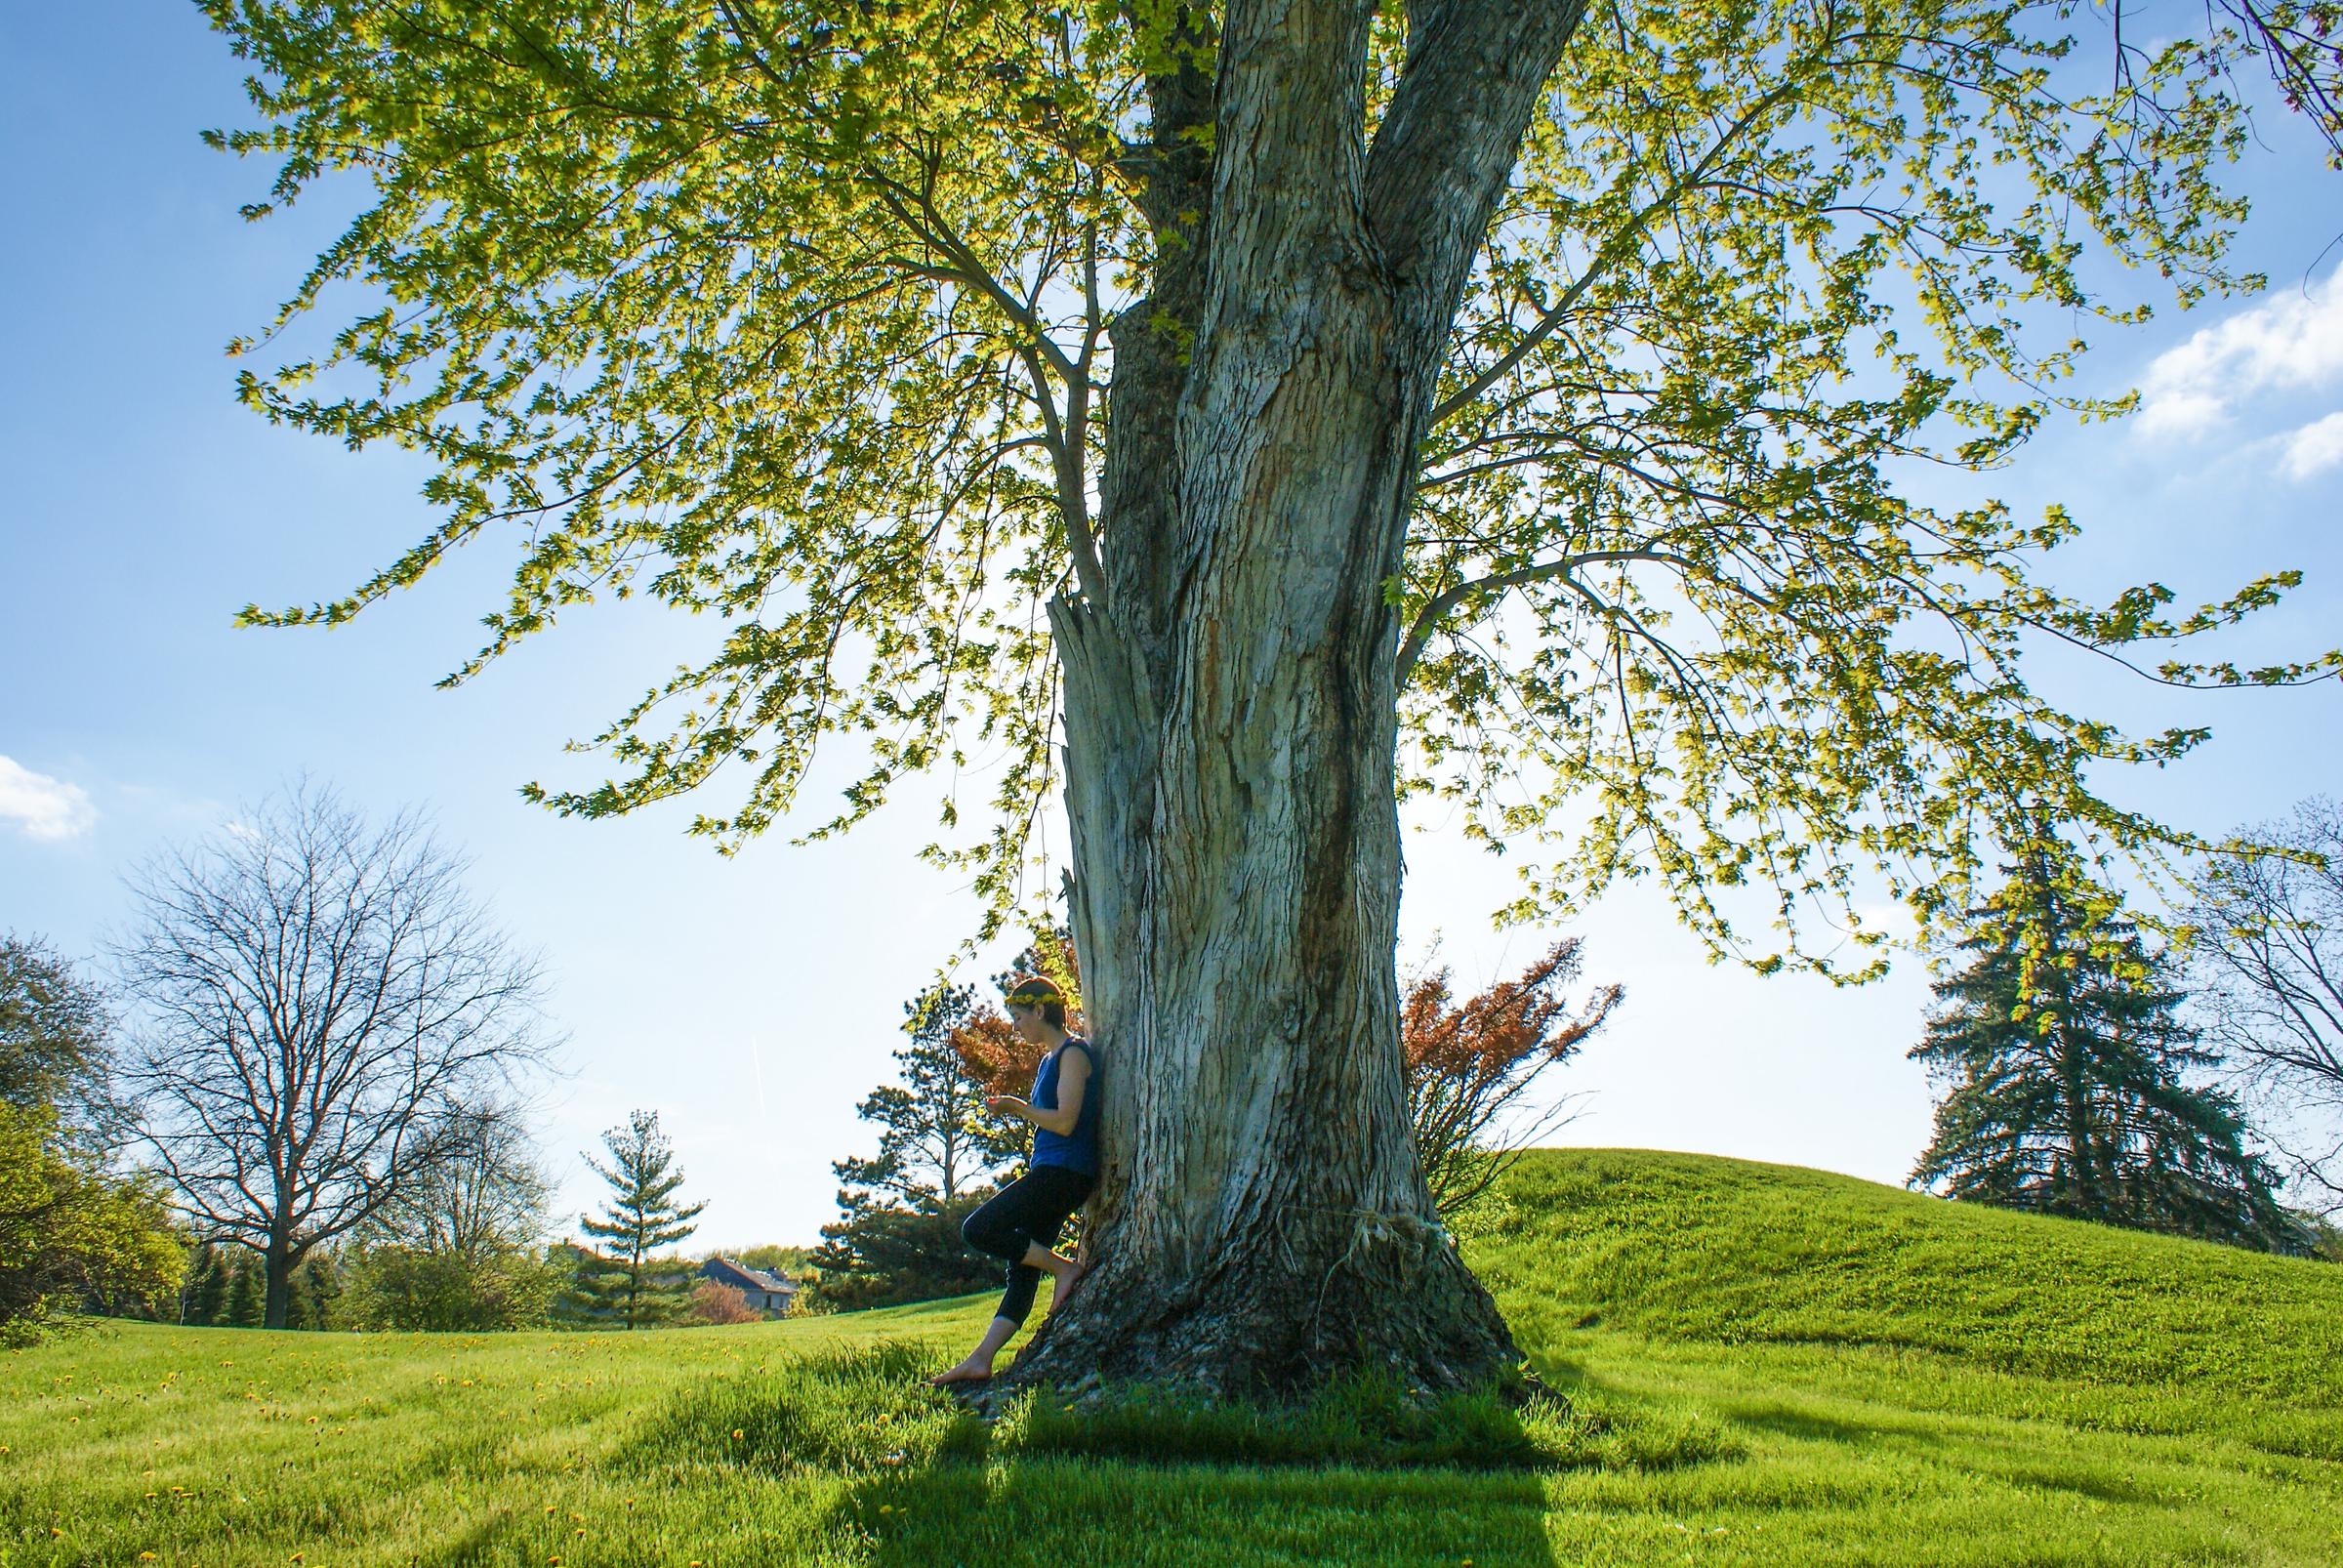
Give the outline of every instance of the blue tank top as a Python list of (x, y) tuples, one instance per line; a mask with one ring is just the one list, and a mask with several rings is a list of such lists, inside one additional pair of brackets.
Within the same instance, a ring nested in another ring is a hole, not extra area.
[(1059, 1166), (1095, 1176), (1099, 1170), (1098, 1132), (1100, 1097), (1100, 1078), (1095, 1053), (1086, 1042), (1070, 1036), (1064, 1045), (1045, 1058), (1037, 1070), (1029, 1103), (1041, 1110), (1057, 1110), (1060, 1061), (1066, 1050), (1081, 1050), (1092, 1068), (1086, 1085), (1076, 1127), (1071, 1134), (1059, 1134), (1036, 1127), (1031, 1164)]

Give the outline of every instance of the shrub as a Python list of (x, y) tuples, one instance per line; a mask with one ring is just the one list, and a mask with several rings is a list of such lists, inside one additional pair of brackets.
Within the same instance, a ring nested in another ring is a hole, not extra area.
[(690, 1309), (690, 1319), (695, 1325), (727, 1326), (760, 1321), (762, 1315), (749, 1305), (744, 1291), (713, 1280), (703, 1280), (693, 1289)]
[(353, 1259), (337, 1325), (362, 1329), (413, 1331), (494, 1331), (541, 1326), (547, 1321), (551, 1300), (563, 1279), (557, 1266), (518, 1250), (473, 1259), (455, 1252), (432, 1252), (390, 1243), (365, 1249)]

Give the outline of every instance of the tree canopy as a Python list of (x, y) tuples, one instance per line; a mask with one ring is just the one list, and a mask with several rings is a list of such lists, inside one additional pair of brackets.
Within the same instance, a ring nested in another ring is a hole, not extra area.
[(39, 940), (11, 933), (0, 934), (0, 1100), (25, 1111), (52, 1109), (63, 1133), (103, 1150), (121, 1140), (129, 1115), (111, 1086), (113, 1019), (102, 991)]
[[(1994, 841), (2041, 806), (2133, 850), (2189, 840), (2102, 795), (2103, 763), (2175, 759), (2205, 732), (2122, 733), (2034, 689), (2022, 655), (2045, 640), (2081, 646), (2178, 685), (2292, 683), (2343, 671), (2326, 651), (2252, 670), (2165, 648), (2271, 603), (2297, 576), (2273, 569), (2194, 609), (2153, 581), (2095, 604), (2049, 587), (2043, 557), (2077, 529), (2068, 513), (1926, 505), (1913, 475), (2000, 468), (2052, 417), (2115, 418), (2129, 402), (2077, 390), (2084, 337), (2145, 318), (2162, 279), (2178, 305), (2254, 283), (2223, 259), (2245, 204), (2219, 182), (2252, 128), (2239, 66), (2274, 60), (2295, 102), (2332, 138), (2331, 5), (2211, 11), (2146, 49), (2090, 9), (2015, 0), (1622, 0), (1611, 8), (1359, 0), (1364, 85), (1327, 108), (1355, 126), (1366, 201), (1388, 213), (1414, 166), (1380, 133), (1400, 103), (1468, 104), (1469, 78), (1440, 76), (1517, 10), (1576, 24), (1453, 313), (1402, 567), (1384, 586), (1401, 633), (1404, 788), (1454, 797), (1474, 834), (1527, 849), (1519, 918), (1566, 916), (1619, 878), (1655, 872), (1715, 952), (1860, 976), (1884, 934), (1855, 921), (1858, 883), (1872, 876), (1936, 919), (1968, 907)], [(281, 362), (242, 374), (242, 397), (273, 421), (426, 455), (436, 523), (414, 548), (338, 599), (244, 617), (264, 625), (341, 624), (470, 544), (514, 552), (512, 591), (454, 682), (596, 598), (645, 595), (722, 628), (591, 739), (610, 776), (528, 792), (555, 810), (596, 817), (699, 790), (694, 829), (729, 848), (793, 811), (819, 747), (851, 736), (861, 767), (820, 834), (873, 811), (908, 774), (942, 775), (940, 860), (972, 869), (998, 919), (1020, 897), (1055, 772), (1056, 669), (1042, 603), (1065, 590), (1105, 605), (1177, 538), (1141, 489), (1143, 447), (1197, 437), (1131, 412), (1186, 361), (1224, 150), (1214, 104), (1249, 62), (1222, 54), (1223, 8), (1147, 0), (630, 3), (205, 0), (243, 58), (262, 123), (212, 140), (278, 162), (267, 211), (346, 175), (372, 196), (244, 354), (281, 345)], [(307, 349), (287, 334), (320, 306), (348, 323)], [(1377, 232), (1396, 272), (1427, 234)], [(961, 821), (967, 780), (991, 790), (989, 823)], [(1742, 887), (1776, 929), (1748, 934)]]

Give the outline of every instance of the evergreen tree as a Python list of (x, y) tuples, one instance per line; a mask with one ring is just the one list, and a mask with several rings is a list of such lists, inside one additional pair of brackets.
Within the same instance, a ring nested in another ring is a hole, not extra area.
[(200, 1244), (193, 1258), (184, 1298), (183, 1322), (194, 1326), (211, 1326), (223, 1321), (229, 1286), (229, 1271), (217, 1243), (208, 1239)]
[(2069, 846), (2048, 838), (2030, 846), (2007, 885), (1975, 917), (1974, 928), (1957, 946), (1974, 960), (1934, 988), (1941, 1006), (1911, 1055), (1948, 1088), (1936, 1111), (1934, 1135), (1911, 1181), (1963, 1199), (2275, 1251), (2303, 1252), (2311, 1239), (2274, 1197), (2275, 1173), (2242, 1143), (2246, 1130), (2233, 1100), (2216, 1090), (2190, 1086), (2185, 1075), (2215, 1063), (2176, 1013), (2186, 997), (2170, 984), (2171, 968), (2120, 914), (2120, 896), (2094, 883)]
[(817, 1273), (806, 1301), (818, 1309), (854, 1310), (947, 1298), (1000, 1287), (1003, 1264), (969, 1248), (959, 1231), (964, 1220), (991, 1193), (978, 1188), (918, 1208), (870, 1201), (851, 1203), (852, 1194), (841, 1193), (843, 1217), (822, 1228), (823, 1243), (809, 1258)]
[(904, 1006), (907, 1045), (893, 1053), (902, 1082), (879, 1087), (857, 1108), (861, 1119), (881, 1125), (878, 1155), (835, 1162), (842, 1218), (822, 1228), (823, 1244), (808, 1259), (820, 1275), (819, 1299), (843, 1310), (936, 1299), (981, 1289), (998, 1280), (999, 1265), (969, 1251), (959, 1232), (960, 1221), (988, 1195), (1002, 1169), (1023, 1158), (1030, 1140), (1027, 1127), (986, 1113), (987, 1064), (965, 1050), (962, 1037), (990, 1011), (978, 1008), (973, 987), (939, 984)]
[(682, 1264), (658, 1260), (653, 1254), (687, 1238), (706, 1203), (681, 1206), (675, 1197), (685, 1176), (675, 1163), (671, 1142), (660, 1131), (656, 1111), (635, 1111), (625, 1126), (608, 1129), (602, 1137), (612, 1163), (605, 1165), (587, 1155), (587, 1163), (613, 1187), (613, 1196), (600, 1218), (581, 1217), (582, 1230), (606, 1250), (582, 1258), (575, 1291), (586, 1315), (609, 1315), (629, 1329), (678, 1321), (689, 1312), (690, 1270)]
[(228, 1268), (228, 1284), (223, 1310), (215, 1321), (226, 1326), (242, 1327), (262, 1326), (264, 1311), (264, 1287), (260, 1270), (250, 1253), (238, 1248)]
[(989, 1182), (1004, 1167), (1022, 1158), (1031, 1135), (1026, 1126), (985, 1113), (986, 1080), (955, 1045), (955, 1036), (978, 1014), (972, 986), (938, 985), (904, 1006), (907, 1045), (893, 1053), (902, 1083), (878, 1087), (857, 1108), (859, 1118), (882, 1127), (879, 1154), (873, 1159), (848, 1158), (833, 1164), (838, 1179), (877, 1200), (890, 1200), (921, 1210), (948, 1204), (973, 1186)]
[(293, 1330), (322, 1331), (330, 1326), (333, 1304), (344, 1290), (337, 1259), (331, 1252), (311, 1252), (290, 1275), (288, 1305), (284, 1327)]

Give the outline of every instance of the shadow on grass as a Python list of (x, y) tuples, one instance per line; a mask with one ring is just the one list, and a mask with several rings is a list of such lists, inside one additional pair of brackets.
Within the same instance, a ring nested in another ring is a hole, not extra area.
[(428, 1554), (415, 1558), (421, 1568), (466, 1568), (491, 1559), (492, 1548), (514, 1535), (519, 1521), (509, 1515), (493, 1515), (472, 1521), (460, 1531), (434, 1540)]
[(2012, 1485), (2073, 1494), (2108, 1504), (2168, 1507), (2173, 1500), (2163, 1490), (2081, 1466), (2062, 1467), (1996, 1451), (1989, 1440), (1964, 1440), (1951, 1434), (1915, 1431), (1910, 1425), (1875, 1423), (1778, 1407), (1766, 1411), (1741, 1410), (1726, 1418), (1732, 1424), (1799, 1439), (1832, 1442), (1869, 1450), (1885, 1447), (1931, 1455), (1949, 1464)]
[(1512, 1407), (1497, 1396), (1464, 1396), (1420, 1408), (1370, 1383), (1347, 1383), (1295, 1406), (1213, 1405), (1164, 1390), (1134, 1391), (1102, 1408), (1075, 1411), (1031, 1393), (990, 1425), (923, 1381), (947, 1356), (925, 1343), (885, 1342), (809, 1357), (762, 1379), (705, 1382), (679, 1391), (638, 1433), (631, 1453), (646, 1471), (719, 1465), (770, 1472), (821, 1473), (843, 1480), (822, 1533), (847, 1560), (878, 1564), (987, 1564), (1091, 1559), (1139, 1564), (1334, 1562), (1390, 1565), (1470, 1560), (1479, 1568), (1552, 1564), (1544, 1528), (1545, 1475), (1571, 1468), (1659, 1469), (1724, 1457), (1731, 1445), (1707, 1423), (1641, 1413), (1618, 1398)]

